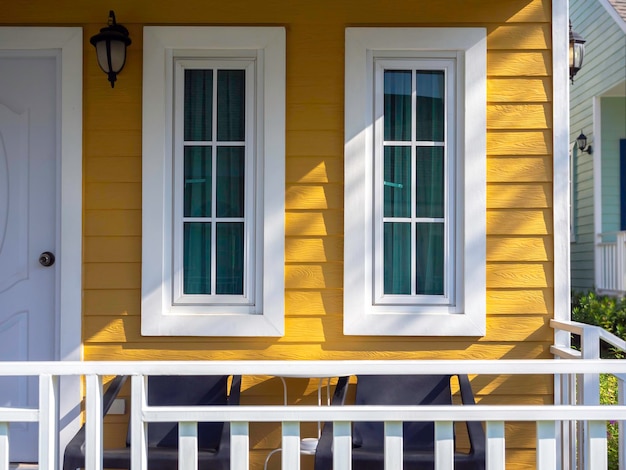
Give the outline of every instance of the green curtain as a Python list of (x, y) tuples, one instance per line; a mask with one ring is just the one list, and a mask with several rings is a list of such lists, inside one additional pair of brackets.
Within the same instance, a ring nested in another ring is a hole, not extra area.
[[(440, 295), (444, 293), (445, 263), (445, 175), (444, 149), (445, 130), (444, 91), (445, 79), (443, 71), (386, 70), (384, 74), (384, 141), (411, 141), (411, 113), (416, 112), (415, 146), (412, 157), (411, 146), (388, 143), (384, 150), (383, 212), (386, 219), (383, 232), (384, 290), (385, 294), (403, 294)], [(412, 262), (417, 273), (412, 285)], [(410, 187), (412, 174), (416, 183), (414, 188)], [(415, 240), (411, 239), (413, 229), (415, 234)], [(419, 219), (440, 219), (435, 221)], [(416, 101), (412, 102), (413, 95)]]
[[(185, 141), (204, 141), (203, 146), (186, 144), (184, 154), (184, 217), (206, 218), (205, 222), (184, 222), (183, 251), (183, 288), (185, 294), (227, 294), (242, 295), (244, 288), (244, 241), (245, 153), (245, 70), (185, 70), (184, 120), (184, 131)], [(217, 76), (217, 122), (213, 123), (213, 76)], [(215, 264), (215, 287), (213, 292), (211, 278), (212, 264)], [(213, 162), (217, 170), (213, 174)], [(231, 144), (241, 142), (240, 146)], [(216, 255), (212, 259), (213, 249)], [(211, 139), (215, 135), (216, 141)]]

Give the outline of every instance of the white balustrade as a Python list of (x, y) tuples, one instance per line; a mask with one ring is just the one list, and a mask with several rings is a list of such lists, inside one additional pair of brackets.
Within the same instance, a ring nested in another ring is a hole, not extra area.
[(596, 246), (596, 258), (597, 256), (596, 269), (598, 270), (596, 282), (598, 290), (614, 293), (622, 294), (626, 294), (626, 231), (621, 231), (617, 232), (610, 232), (599, 234)]
[[(58, 412), (56, 408), (59, 376), (84, 376), (86, 387), (85, 405), (87, 438), (86, 459), (88, 469), (102, 469), (102, 376), (131, 375), (131, 464), (133, 469), (147, 469), (146, 430), (148, 422), (179, 422), (179, 440), (182, 451), (181, 469), (196, 469), (197, 423), (205, 421), (231, 421), (231, 469), (243, 470), (249, 469), (250, 423), (267, 422), (282, 423), (282, 468), (300, 469), (300, 423), (334, 422), (334, 463), (337, 470), (351, 469), (351, 423), (358, 421), (379, 421), (385, 423), (386, 469), (398, 468), (402, 458), (402, 421), (435, 421), (437, 470), (452, 470), (454, 445), (453, 421), (482, 421), (486, 427), (487, 470), (505, 469), (505, 422), (535, 422), (537, 427), (537, 469), (575, 468), (562, 465), (569, 452), (563, 453), (563, 423), (587, 423), (585, 462), (588, 468), (606, 468), (606, 420), (626, 420), (626, 408), (622, 399), (619, 405), (561, 403), (560, 396), (553, 405), (393, 406), (312, 406), (306, 405), (248, 406), (147, 406), (147, 375), (258, 375), (283, 376), (293, 374), (339, 376), (357, 374), (428, 374), (547, 375), (565, 378), (561, 386), (568, 389), (572, 376), (607, 373), (626, 378), (626, 361), (583, 358), (562, 360), (392, 361), (269, 361), (127, 362), (0, 362), (0, 376), (34, 375), (40, 378), (40, 405), (38, 409), (0, 408), (0, 470), (8, 470), (8, 423), (36, 421), (40, 423), (40, 468), (55, 468), (63, 449), (58, 449)], [(572, 322), (553, 322), (554, 328), (578, 331), (584, 335), (586, 327)], [(619, 339), (596, 330), (594, 336), (622, 345)], [(553, 347), (556, 353), (565, 354), (566, 346)]]

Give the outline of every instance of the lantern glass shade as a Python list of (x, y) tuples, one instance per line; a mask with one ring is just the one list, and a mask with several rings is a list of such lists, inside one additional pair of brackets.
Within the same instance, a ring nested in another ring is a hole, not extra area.
[(116, 23), (114, 12), (110, 10), (108, 26), (101, 29), (99, 33), (90, 38), (90, 42), (96, 49), (97, 58), (99, 66), (108, 76), (109, 81), (113, 88), (118, 73), (122, 70), (125, 64), (127, 46), (131, 44), (131, 40), (129, 36), (128, 31), (125, 27)]
[(112, 72), (116, 74), (122, 70), (125, 64), (126, 54), (126, 47), (125, 43), (117, 40), (104, 40), (96, 44), (96, 48), (98, 63), (101, 69), (108, 74)]
[(576, 32), (573, 30), (570, 21), (569, 30), (569, 60), (570, 78), (573, 83), (574, 77), (581, 68), (582, 68), (585, 49), (584, 45), (586, 41)]
[(587, 145), (587, 139), (585, 135), (581, 132), (581, 133), (576, 140), (577, 140), (578, 149), (581, 151), (584, 151)]

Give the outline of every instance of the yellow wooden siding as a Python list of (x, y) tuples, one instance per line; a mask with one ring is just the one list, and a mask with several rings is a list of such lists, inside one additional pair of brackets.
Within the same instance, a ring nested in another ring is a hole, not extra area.
[[(83, 324), (84, 358), (89, 360), (154, 359), (448, 359), (549, 358), (552, 332), (548, 324), (553, 314), (552, 120), (551, 6), (549, 0), (488, 0), (467, 5), (465, 0), (395, 2), (392, 7), (384, 0), (370, 2), (321, 0), (312, 4), (282, 0), (236, 0), (209, 5), (200, 0), (142, 0), (114, 5), (118, 21), (129, 28), (132, 40), (126, 65), (113, 90), (97, 65), (94, 49), (87, 40), (104, 25), (108, 11), (90, 2), (65, 0), (63, 9), (42, 0), (8, 3), (3, 6), (4, 24), (75, 25), (84, 27), (84, 320)], [(286, 143), (285, 337), (279, 338), (160, 338), (140, 336), (141, 240), (141, 183), (142, 43), (143, 25), (285, 25), (287, 36)], [(487, 316), (487, 334), (481, 338), (344, 337), (342, 331), (343, 243), (343, 158), (344, 28), (358, 26), (484, 26), (487, 30)], [(550, 380), (507, 377), (472, 379), (481, 402), (547, 402), (552, 391)], [(533, 429), (527, 425), (507, 424), (509, 469), (534, 467)], [(282, 392), (277, 379), (247, 378), (244, 382), (243, 402), (275, 402)], [(280, 433), (275, 425), (256, 425), (252, 426), (253, 468), (259, 468), (268, 451), (278, 445)], [(314, 399), (314, 382), (290, 385), (290, 400)], [(124, 435), (125, 417), (108, 419), (120, 435)]]

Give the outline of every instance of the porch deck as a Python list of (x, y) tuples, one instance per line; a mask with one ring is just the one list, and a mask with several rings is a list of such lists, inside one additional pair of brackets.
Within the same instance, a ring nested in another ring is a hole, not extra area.
[[(607, 467), (607, 444), (606, 421), (619, 420), (621, 437), (626, 416), (626, 402), (623, 384), (626, 377), (626, 360), (599, 360), (599, 343), (601, 339), (626, 351), (626, 343), (601, 329), (571, 322), (551, 322), (555, 330), (581, 335), (582, 351), (570, 350), (567, 344), (553, 345), (552, 352), (560, 360), (372, 361), (219, 361), (185, 362), (58, 362), (0, 363), (0, 376), (35, 375), (39, 377), (39, 409), (0, 408), (0, 470), (11, 469), (8, 460), (8, 422), (39, 421), (39, 470), (56, 469), (62, 450), (58, 447), (59, 419), (55, 398), (58, 391), (59, 376), (84, 376), (86, 385), (85, 411), (86, 427), (86, 468), (101, 470), (102, 428), (101, 402), (103, 376), (123, 374), (131, 377), (132, 469), (146, 469), (145, 423), (158, 421), (187, 423), (181, 446), (193, 453), (197, 447), (195, 423), (203, 421), (231, 421), (231, 468), (239, 470), (249, 469), (249, 423), (274, 422), (282, 425), (282, 468), (296, 470), (300, 469), (300, 422), (334, 422), (335, 469), (351, 469), (351, 450), (350, 423), (356, 421), (384, 421), (386, 425), (386, 469), (402, 468), (402, 421), (435, 421), (436, 470), (452, 470), (454, 444), (453, 421), (482, 421), (487, 429), (487, 470), (505, 469), (505, 422), (536, 422), (537, 469), (599, 469)], [(312, 406), (266, 406), (158, 407), (146, 405), (146, 377), (150, 375), (224, 375), (228, 374), (286, 376), (290, 375), (337, 376), (365, 374), (457, 374), (477, 375), (533, 375), (546, 374), (554, 377), (554, 405), (401, 406), (348, 406), (340, 407)], [(618, 405), (599, 405), (599, 373), (613, 374), (618, 378), (620, 389)], [(194, 459), (185, 459), (182, 468), (196, 469)], [(625, 455), (623, 438), (620, 443), (620, 456)]]

